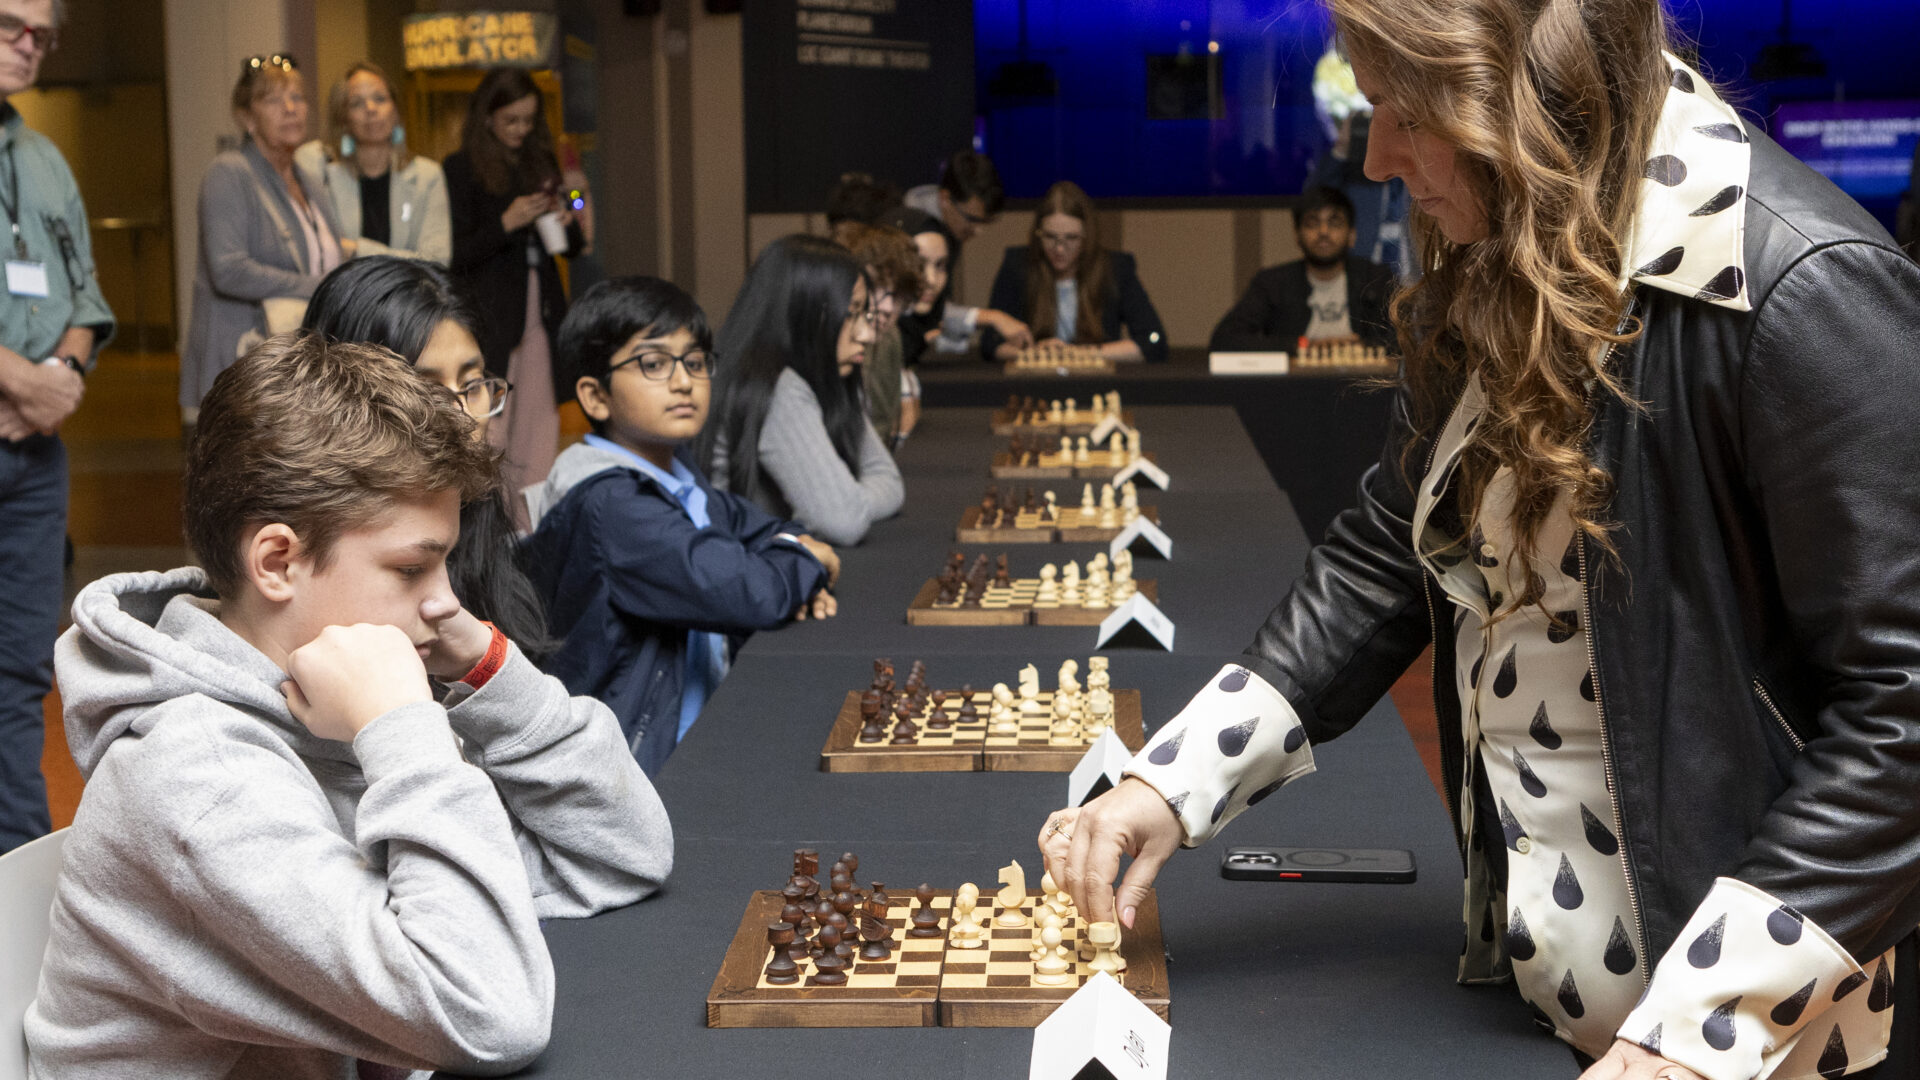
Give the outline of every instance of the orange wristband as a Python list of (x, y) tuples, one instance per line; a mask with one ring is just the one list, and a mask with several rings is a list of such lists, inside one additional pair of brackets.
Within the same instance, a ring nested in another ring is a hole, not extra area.
[(478, 690), (498, 672), (504, 664), (508, 654), (509, 639), (490, 621), (482, 621), (493, 632), (490, 644), (482, 659), (465, 675), (458, 681)]

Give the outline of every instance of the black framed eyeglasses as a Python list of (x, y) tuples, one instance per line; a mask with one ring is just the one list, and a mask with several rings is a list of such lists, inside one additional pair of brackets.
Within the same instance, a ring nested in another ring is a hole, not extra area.
[(0, 41), (10, 45), (19, 42), (23, 37), (31, 33), (34, 46), (44, 55), (54, 53), (59, 41), (59, 32), (56, 26), (35, 26), (11, 14), (0, 14)]
[(648, 350), (637, 353), (611, 366), (609, 374), (629, 366), (635, 367), (646, 380), (659, 382), (670, 380), (675, 364), (681, 365), (692, 379), (710, 380), (717, 360), (711, 352), (701, 349), (693, 349), (678, 355), (661, 350)]
[(469, 416), (476, 420), (494, 417), (502, 413), (513, 388), (506, 379), (494, 377), (468, 382), (455, 392)]

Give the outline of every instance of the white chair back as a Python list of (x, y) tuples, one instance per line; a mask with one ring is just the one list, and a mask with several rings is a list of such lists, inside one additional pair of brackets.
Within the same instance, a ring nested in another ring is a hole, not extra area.
[(25, 1080), (27, 1073), (26, 1047), (23, 1030), (24, 1012), (37, 994), (38, 979), (50, 931), (49, 918), (68, 830), (62, 829), (0, 856), (0, 1080)]

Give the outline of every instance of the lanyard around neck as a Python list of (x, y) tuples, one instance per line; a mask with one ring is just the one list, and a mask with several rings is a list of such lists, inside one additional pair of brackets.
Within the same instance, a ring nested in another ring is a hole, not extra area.
[(10, 140), (6, 149), (7, 194), (0, 206), (8, 217), (13, 243), (14, 257), (22, 262), (28, 260), (29, 255), (20, 226), (19, 215), (20, 204), (17, 159), (14, 152), (14, 143)]

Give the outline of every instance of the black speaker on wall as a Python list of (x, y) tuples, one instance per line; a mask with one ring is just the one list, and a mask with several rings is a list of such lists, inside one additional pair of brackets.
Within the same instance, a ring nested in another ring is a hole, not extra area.
[(622, 0), (623, 14), (632, 17), (643, 17), (659, 15), (662, 10), (662, 0)]

